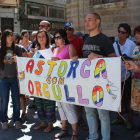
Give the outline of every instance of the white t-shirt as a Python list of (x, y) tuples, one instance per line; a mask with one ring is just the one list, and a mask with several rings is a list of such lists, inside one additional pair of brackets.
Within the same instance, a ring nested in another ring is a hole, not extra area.
[[(125, 54), (129, 57), (132, 57), (133, 49), (135, 48), (136, 44), (132, 41), (130, 39), (126, 39), (126, 40), (125, 44), (121, 46), (119, 43), (118, 41), (118, 43), (120, 47), (120, 49), (122, 53), (122, 55)], [(121, 81), (122, 83), (125, 79), (125, 77), (126, 71), (125, 66), (123, 62), (121, 62)], [(113, 45), (117, 56), (119, 57), (120, 56), (119, 51), (117, 45), (117, 44), (115, 41)], [(128, 70), (127, 73), (126, 79), (130, 76), (130, 72)]]

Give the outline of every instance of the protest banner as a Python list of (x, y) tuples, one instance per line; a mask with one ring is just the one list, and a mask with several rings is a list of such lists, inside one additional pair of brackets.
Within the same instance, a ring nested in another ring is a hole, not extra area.
[(89, 107), (102, 109), (114, 111), (118, 111), (120, 105), (121, 95), (121, 61), (120, 57), (108, 58), (103, 58), (91, 60), (85, 59), (79, 59), (78, 61), (74, 61), (70, 59), (64, 60), (52, 61), (45, 59), (33, 58), (29, 58), (17, 57), (17, 62), (19, 79), (20, 89), (21, 93), (27, 95), (47, 99), (57, 101)]

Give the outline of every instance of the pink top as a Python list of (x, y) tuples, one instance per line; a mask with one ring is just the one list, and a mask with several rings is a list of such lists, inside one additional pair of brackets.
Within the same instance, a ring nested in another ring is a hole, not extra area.
[(59, 54), (56, 54), (58, 49), (59, 48), (54, 49), (54, 50), (53, 53), (54, 51), (54, 56), (58, 57), (60, 60), (63, 59), (70, 59), (69, 53), (68, 48), (69, 50), (69, 45), (71, 44), (69, 44), (63, 48)]

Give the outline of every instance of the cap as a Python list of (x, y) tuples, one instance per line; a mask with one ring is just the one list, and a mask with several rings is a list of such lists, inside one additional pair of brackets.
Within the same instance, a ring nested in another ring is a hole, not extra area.
[(64, 24), (64, 27), (68, 26), (69, 27), (74, 29), (74, 27), (71, 22), (68, 22)]
[(84, 37), (84, 34), (79, 31), (74, 34), (79, 37)]

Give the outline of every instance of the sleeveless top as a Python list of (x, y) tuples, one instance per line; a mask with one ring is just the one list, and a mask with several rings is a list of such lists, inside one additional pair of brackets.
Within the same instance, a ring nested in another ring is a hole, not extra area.
[(69, 50), (69, 45), (71, 44), (69, 44), (63, 48), (59, 54), (56, 54), (58, 49), (59, 48), (54, 49), (53, 53), (54, 51), (54, 56), (58, 57), (60, 60), (63, 59), (70, 59), (69, 52), (68, 48)]

